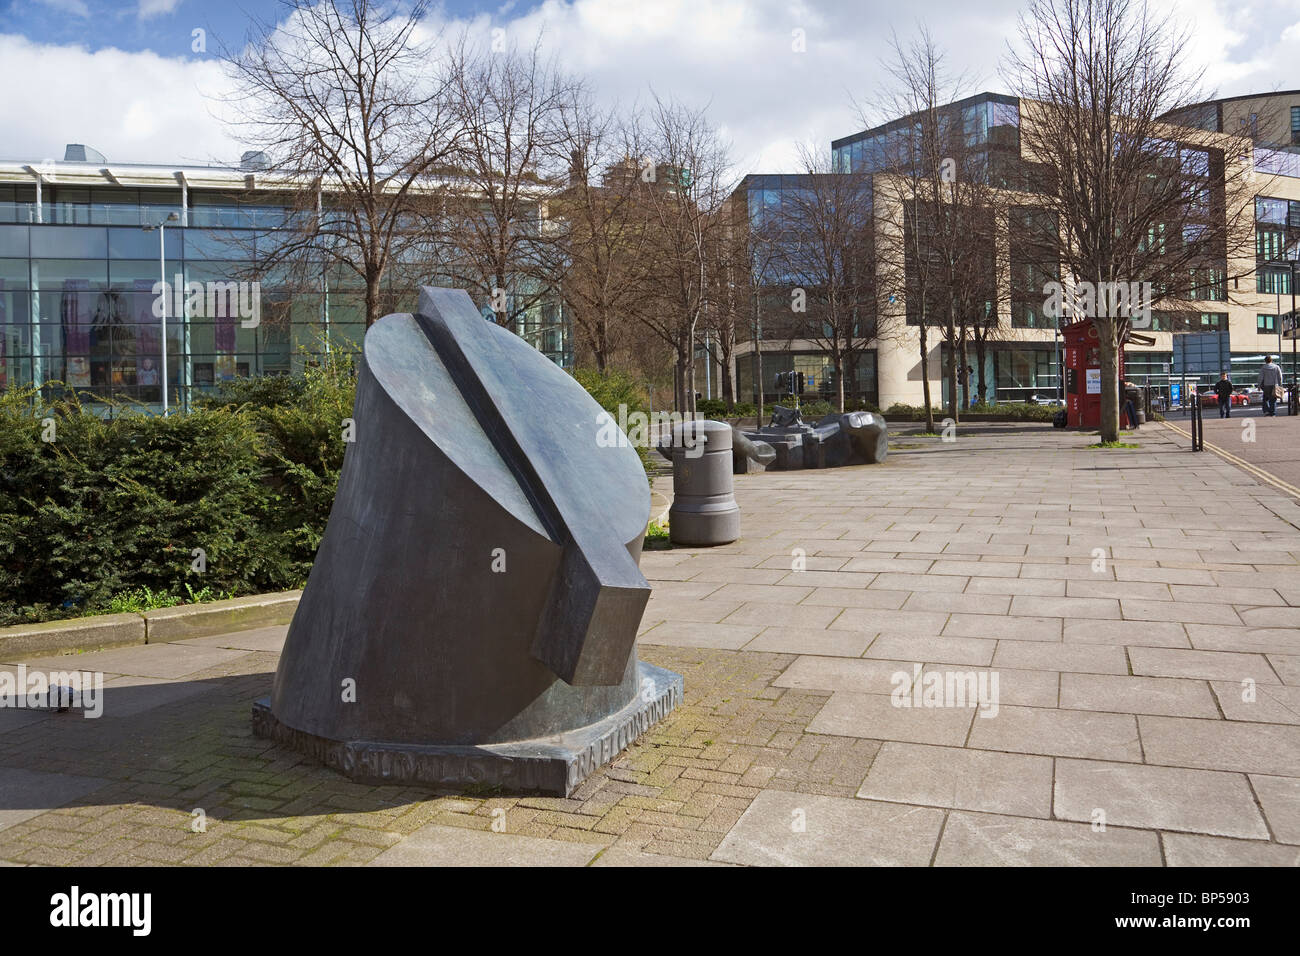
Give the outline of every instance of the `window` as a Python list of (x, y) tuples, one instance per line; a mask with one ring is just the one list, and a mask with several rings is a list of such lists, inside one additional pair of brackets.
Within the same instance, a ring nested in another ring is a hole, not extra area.
[(1290, 110), (1291, 145), (1300, 145), (1300, 106), (1292, 106)]
[(1262, 294), (1279, 295), (1289, 295), (1291, 291), (1291, 275), (1289, 270), (1283, 270), (1272, 268), (1262, 268), (1257, 271), (1257, 292)]
[(1256, 253), (1257, 261), (1277, 261), (1283, 259), (1284, 231), (1276, 226), (1265, 225), (1256, 225)]
[(1276, 334), (1277, 330), (1277, 316), (1273, 315), (1257, 314), (1257, 334)]
[(1221, 330), (1226, 326), (1226, 315), (1219, 313), (1199, 314), (1199, 330), (1206, 331)]

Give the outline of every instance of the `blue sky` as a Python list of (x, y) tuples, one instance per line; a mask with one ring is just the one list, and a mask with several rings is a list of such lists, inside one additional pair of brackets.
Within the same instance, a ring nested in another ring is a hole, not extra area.
[[(188, 55), (191, 51), (193, 30), (199, 28), (228, 42), (238, 42), (244, 36), (249, 16), (274, 20), (284, 7), (276, 0), (121, 0), (112, 3), (100, 0), (0, 0), (0, 33), (16, 33), (30, 40), (59, 44), (77, 44), (93, 50), (109, 47), (132, 52), (149, 50), (164, 55)], [(454, 17), (501, 9), (502, 5), (455, 0), (438, 5)]]
[[(539, 0), (484, 3), (449, 0), (433, 10), (427, 26), (480, 35), (499, 27), (524, 46), (537, 38), (571, 70), (586, 76), (605, 102), (622, 104), (643, 103), (651, 91), (704, 107), (732, 146), (738, 173), (795, 171), (800, 143), (827, 152), (831, 140), (860, 130), (866, 123), (856, 104), (869, 103), (882, 86), (891, 28), (907, 37), (922, 18), (950, 57), (952, 68), (969, 76), (968, 92), (1006, 89), (997, 72), (1025, 0), (632, 0)], [(223, 121), (221, 94), (230, 87), (218, 59), (219, 41), (242, 42), (250, 15), (276, 19), (283, 8), (274, 0), (0, 0), (0, 158), (34, 160), (61, 156), (64, 143), (86, 143), (116, 162), (200, 163), (236, 161), (242, 148)], [(1207, 68), (1205, 91), (1226, 95), (1300, 87), (1300, 0), (1149, 0), (1191, 28), (1191, 59)], [(206, 30), (206, 51), (192, 50), (193, 30)], [(804, 51), (791, 50), (794, 29), (807, 36)]]

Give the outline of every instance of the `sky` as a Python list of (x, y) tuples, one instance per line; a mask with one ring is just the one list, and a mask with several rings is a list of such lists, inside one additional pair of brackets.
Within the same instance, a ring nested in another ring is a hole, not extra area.
[[(828, 154), (830, 142), (882, 119), (855, 106), (879, 101), (891, 30), (908, 39), (924, 21), (956, 72), (967, 77), (967, 92), (1007, 90), (998, 70), (1025, 0), (588, 0), (510, 0), (499, 4), (456, 0), (434, 6), (429, 25), (486, 36), (496, 28), (526, 47), (538, 36), (569, 70), (586, 76), (601, 99), (622, 104), (645, 100), (651, 90), (705, 108), (732, 148), (736, 173), (797, 171), (801, 142)], [(0, 159), (61, 159), (65, 143), (84, 143), (116, 162), (231, 163), (243, 150), (223, 121), (221, 94), (230, 86), (220, 63), (221, 48), (239, 48), (251, 17), (277, 21), (284, 8), (274, 0), (0, 0)], [(1300, 0), (1150, 0), (1191, 30), (1191, 60), (1205, 70), (1205, 92), (1222, 96), (1300, 87)]]

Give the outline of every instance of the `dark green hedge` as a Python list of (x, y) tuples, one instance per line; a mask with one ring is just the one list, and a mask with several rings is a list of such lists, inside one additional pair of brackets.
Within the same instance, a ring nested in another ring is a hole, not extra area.
[[(342, 422), (350, 416), (354, 392), (351, 362), (345, 357), (295, 380), (269, 379), (236, 385), (220, 398), (193, 411), (164, 418), (124, 406), (82, 405), (75, 399), (46, 403), (30, 392), (11, 390), (0, 396), (0, 625), (65, 617), (111, 608), (116, 597), (141, 590), (179, 596), (206, 589), (211, 594), (245, 594), (299, 587), (304, 583), (327, 519), (343, 457)], [(207, 569), (201, 574), (192, 570), (193, 548), (204, 549)], [(52, 419), (54, 441), (44, 441)]]

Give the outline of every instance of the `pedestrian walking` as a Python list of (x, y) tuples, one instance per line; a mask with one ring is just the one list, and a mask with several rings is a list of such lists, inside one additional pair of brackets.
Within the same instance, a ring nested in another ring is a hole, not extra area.
[(1218, 399), (1219, 413), (1220, 418), (1231, 418), (1231, 399), (1234, 389), (1227, 372), (1223, 372), (1219, 381), (1215, 384), (1214, 389)]
[(1263, 394), (1262, 402), (1263, 414), (1270, 417), (1276, 417), (1276, 404), (1280, 394), (1282, 382), (1282, 374), (1280, 368), (1273, 361), (1273, 357), (1269, 354), (1265, 359), (1265, 363), (1260, 371), (1258, 382)]

